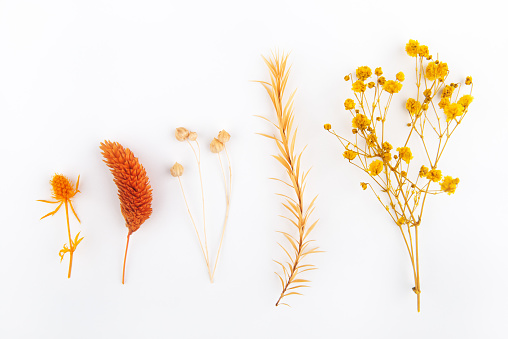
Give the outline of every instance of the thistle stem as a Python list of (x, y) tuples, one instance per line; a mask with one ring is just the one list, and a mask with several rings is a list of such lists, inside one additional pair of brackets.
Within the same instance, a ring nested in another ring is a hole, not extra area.
[(129, 232), (127, 236), (126, 246), (124, 258), (123, 267), (122, 280), (122, 284), (124, 284), (125, 276), (125, 272), (126, 260), (127, 254), (129, 243), (131, 233), (130, 229)]
[(73, 253), (74, 249), (73, 248), (71, 235), (70, 230), (69, 218), (68, 207), (68, 202), (66, 198), (65, 203), (66, 219), (67, 223), (67, 227), (69, 239), (70, 254), (70, 258), (68, 274), (68, 278), (72, 277), (71, 276), (72, 265), (73, 257)]

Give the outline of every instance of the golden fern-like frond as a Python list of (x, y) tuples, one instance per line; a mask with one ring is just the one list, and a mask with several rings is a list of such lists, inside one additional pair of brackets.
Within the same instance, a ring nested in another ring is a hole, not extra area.
[(286, 240), (286, 246), (278, 243), (288, 258), (283, 261), (274, 261), (282, 267), (282, 273), (275, 272), (280, 280), (282, 287), (282, 291), (275, 305), (289, 305), (281, 302), (284, 297), (292, 295), (301, 295), (297, 290), (308, 286), (309, 280), (300, 278), (301, 273), (316, 269), (313, 264), (303, 264), (303, 259), (308, 255), (321, 252), (318, 247), (310, 246), (313, 241), (307, 238), (318, 222), (317, 220), (308, 227), (309, 218), (314, 210), (314, 205), (317, 195), (305, 209), (304, 204), (304, 194), (307, 176), (310, 170), (301, 171), (301, 158), (305, 148), (299, 152), (295, 152), (297, 128), (293, 128), (294, 118), (293, 114), (295, 89), (284, 104), (283, 97), (291, 69), (287, 65), (288, 55), (275, 53), (270, 59), (263, 58), (270, 71), (270, 82), (258, 81), (266, 90), (276, 111), (277, 120), (275, 124), (268, 119), (261, 117), (274, 125), (278, 130), (278, 136), (258, 133), (275, 141), (279, 154), (273, 156), (286, 170), (289, 181), (274, 178), (270, 178), (279, 181), (288, 186), (294, 191), (294, 198), (284, 194), (277, 194), (285, 200), (281, 203), (289, 212), (290, 217), (281, 216), (297, 228), (293, 234), (279, 231)]

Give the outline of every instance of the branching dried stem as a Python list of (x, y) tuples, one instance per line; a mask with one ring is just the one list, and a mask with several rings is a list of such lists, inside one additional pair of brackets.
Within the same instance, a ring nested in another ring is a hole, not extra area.
[[(200, 246), (207, 266), (210, 282), (213, 283), (216, 270), (224, 238), (225, 231), (229, 215), (231, 191), (231, 165), (225, 144), (230, 138), (229, 134), (223, 130), (219, 133), (218, 138), (214, 138), (210, 146), (211, 153), (217, 153), (223, 176), (225, 188), (226, 202), (226, 212), (222, 229), (220, 241), (212, 271), (207, 242), (207, 238), (205, 210), (205, 204), (201, 165), (201, 154), (196, 132), (191, 132), (187, 129), (183, 127), (178, 127), (175, 132), (175, 136), (178, 141), (187, 141), (191, 148), (195, 156), (198, 165), (201, 190), (203, 220), (204, 246), (201, 240), (200, 233), (197, 228), (186, 198), (180, 177), (184, 171), (183, 166), (177, 163), (171, 168), (171, 173), (173, 177), (178, 177), (182, 191), (183, 196), (188, 212), (197, 235)], [(228, 163), (229, 177), (229, 184), (226, 177), (220, 154), (221, 150), (225, 150)], [(197, 153), (191, 141), (196, 142), (198, 151)]]
[(301, 171), (300, 165), (303, 152), (295, 153), (295, 148), (297, 128), (293, 129), (294, 114), (293, 109), (295, 90), (284, 105), (283, 98), (290, 70), (287, 66), (288, 55), (273, 54), (272, 58), (263, 58), (270, 71), (271, 82), (258, 81), (266, 90), (269, 95), (276, 112), (277, 122), (273, 123), (269, 119), (263, 118), (273, 124), (278, 131), (278, 136), (259, 133), (261, 135), (274, 140), (280, 153), (274, 156), (285, 169), (288, 176), (289, 182), (278, 179), (293, 190), (294, 198), (283, 194), (278, 194), (286, 199), (283, 205), (289, 212), (291, 217), (283, 217), (296, 227), (297, 236), (285, 232), (281, 232), (288, 241), (286, 246), (279, 244), (289, 259), (282, 261), (274, 261), (282, 267), (282, 275), (276, 272), (281, 282), (282, 291), (275, 305), (283, 304), (289, 306), (288, 304), (282, 302), (283, 298), (292, 295), (301, 295), (296, 289), (307, 287), (308, 280), (299, 278), (299, 274), (317, 268), (311, 264), (303, 264), (303, 259), (310, 254), (321, 252), (317, 247), (309, 246), (312, 241), (308, 239), (309, 234), (316, 225), (317, 221), (308, 226), (309, 218), (314, 209), (315, 197), (308, 206), (304, 208), (304, 200), (305, 180), (310, 170)]
[[(470, 93), (459, 98), (460, 85), (452, 83), (445, 85), (449, 73), (447, 64), (434, 60), (428, 54), (427, 46), (419, 45), (417, 41), (411, 40), (406, 46), (406, 52), (416, 60), (416, 84), (417, 90), (416, 99), (409, 98), (406, 103), (410, 121), (407, 125), (410, 129), (402, 147), (397, 148), (398, 153), (392, 156), (391, 152), (393, 148), (385, 136), (385, 126), (387, 114), (394, 94), (401, 89), (404, 76), (402, 72), (397, 74), (397, 81), (387, 80), (382, 76), (381, 68), (376, 69), (377, 82), (364, 83), (372, 76), (372, 72), (368, 66), (359, 67), (356, 72), (357, 81), (354, 82), (352, 74), (346, 76), (345, 80), (350, 81), (357, 101), (348, 98), (343, 105), (353, 116), (352, 124), (355, 141), (351, 142), (335, 133), (327, 123), (324, 128), (336, 136), (345, 149), (344, 156), (351, 163), (369, 175), (385, 198), (381, 198), (372, 185), (360, 183), (365, 190), (369, 185), (377, 198), (400, 229), (411, 261), (415, 285), (412, 290), (417, 294), (417, 310), (420, 311), (420, 295), (421, 291), (419, 253), (419, 229), (427, 196), (443, 193), (453, 194), (460, 180), (449, 176), (443, 177), (437, 166), (450, 137), (465, 116), (473, 99)], [(419, 138), (424, 150), (429, 169), (424, 165), (410, 172), (410, 163), (413, 158), (409, 145), (412, 136)], [(369, 105), (366, 94), (366, 86), (374, 89), (373, 102)], [(437, 147), (426, 142), (433, 137), (437, 137)], [(429, 189), (432, 182), (440, 184), (440, 190)], [(466, 85), (472, 85), (472, 80), (469, 76), (466, 80)], [(388, 97), (382, 102), (382, 93), (387, 93)], [(459, 87), (453, 101), (452, 94)], [(436, 103), (439, 93), (441, 93), (440, 102)], [(442, 121), (445, 115), (446, 121)]]

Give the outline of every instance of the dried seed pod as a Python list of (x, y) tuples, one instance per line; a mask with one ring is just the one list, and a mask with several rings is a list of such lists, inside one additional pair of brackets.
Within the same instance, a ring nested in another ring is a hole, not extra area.
[(210, 149), (212, 153), (220, 153), (224, 148), (224, 144), (216, 138), (214, 138), (211, 143), (210, 145)]
[(220, 142), (224, 144), (230, 140), (230, 134), (228, 133), (224, 130), (223, 130), (221, 131), (220, 131), (217, 138)]
[(197, 138), (197, 133), (195, 132), (190, 132), (188, 138), (191, 141), (195, 141)]
[(186, 128), (182, 127), (178, 127), (175, 132), (175, 136), (178, 141), (185, 141), (189, 136), (190, 132)]
[(170, 170), (171, 175), (174, 177), (180, 177), (183, 173), (184, 169), (182, 165), (177, 162), (176, 162)]

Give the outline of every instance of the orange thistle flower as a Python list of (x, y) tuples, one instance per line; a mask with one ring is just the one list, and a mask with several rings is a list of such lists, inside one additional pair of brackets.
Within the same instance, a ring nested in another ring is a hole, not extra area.
[(128, 232), (123, 266), (122, 281), (124, 285), (126, 259), (130, 236), (133, 232), (137, 231), (144, 221), (149, 218), (152, 212), (151, 204), (152, 202), (152, 190), (144, 168), (130, 150), (116, 142), (104, 141), (100, 146), (104, 160), (114, 177), (114, 181), (118, 188), (118, 194), (120, 201), (121, 212), (125, 219)]
[(74, 188), (71, 180), (60, 174), (55, 174), (50, 181), (52, 193), (52, 198), (57, 201), (37, 200), (46, 203), (59, 204), (55, 210), (43, 216), (41, 220), (51, 215), (55, 215), (64, 203), (65, 205), (67, 226), (69, 241), (69, 248), (65, 243), (60, 251), (59, 254), (62, 262), (65, 253), (70, 253), (70, 258), (68, 274), (68, 278), (70, 278), (71, 274), (73, 258), (73, 253), (83, 238), (84, 237), (79, 238), (80, 231), (72, 241), (70, 229), (69, 220), (68, 205), (79, 223), (80, 221), (73, 207), (71, 200), (79, 191), (78, 187), (79, 185), (79, 175), (75, 188)]

